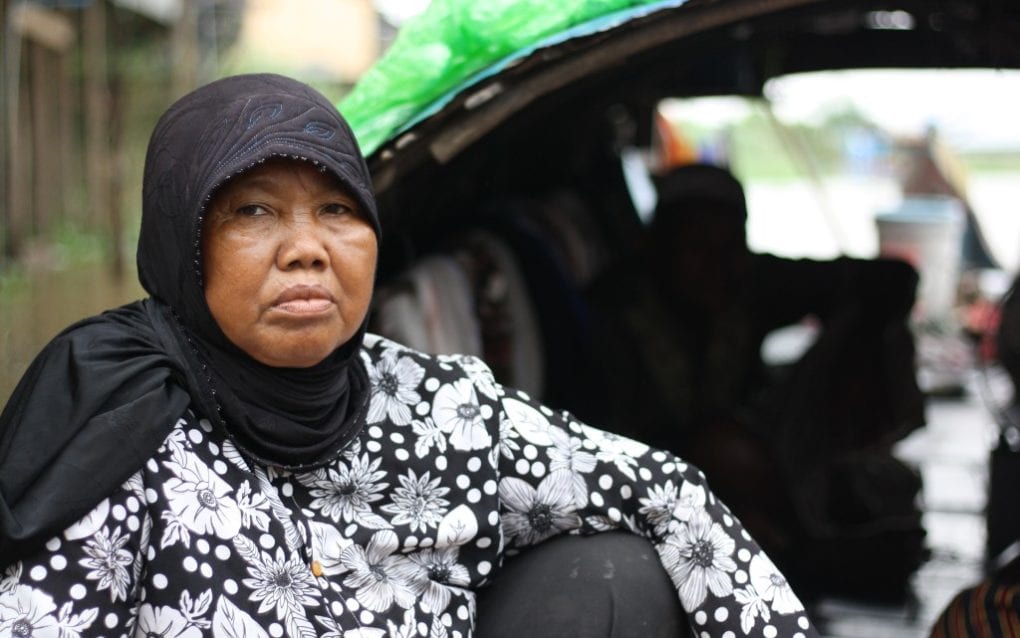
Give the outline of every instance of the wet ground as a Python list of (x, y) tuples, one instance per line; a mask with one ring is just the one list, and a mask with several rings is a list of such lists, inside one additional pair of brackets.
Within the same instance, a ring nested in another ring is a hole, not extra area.
[(917, 603), (896, 607), (865, 605), (845, 600), (826, 600), (817, 613), (828, 638), (917, 638), (928, 636), (931, 624), (956, 592), (980, 580), (984, 558), (985, 528), (984, 509), (986, 501), (989, 451), (995, 440), (996, 425), (987, 406), (1001, 400), (1002, 390), (988, 388), (984, 373), (970, 372), (966, 380), (967, 394), (960, 398), (929, 399), (928, 424), (900, 443), (896, 452), (900, 458), (920, 469), (924, 483), (923, 495), (924, 521), (932, 557), (915, 575), (912, 581)]

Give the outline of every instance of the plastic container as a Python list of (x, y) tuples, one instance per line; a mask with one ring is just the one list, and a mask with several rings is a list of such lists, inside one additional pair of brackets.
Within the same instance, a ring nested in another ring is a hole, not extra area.
[(879, 213), (875, 218), (878, 234), (880, 255), (905, 259), (917, 269), (920, 277), (917, 303), (914, 310), (914, 320), (921, 323), (951, 320), (956, 298), (962, 258), (962, 242), (966, 216), (962, 203), (953, 196), (908, 196), (897, 209)]

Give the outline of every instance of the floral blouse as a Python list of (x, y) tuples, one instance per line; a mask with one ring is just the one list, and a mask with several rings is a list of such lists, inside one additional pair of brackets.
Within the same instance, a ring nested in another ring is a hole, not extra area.
[(336, 461), (318, 470), (292, 473), (251, 463), (205, 421), (188, 415), (180, 420), (157, 452), (117, 491), (36, 554), (0, 569), (0, 636), (135, 636), (198, 637), (470, 637), (475, 618), (475, 591), (498, 573), (503, 557), (558, 534), (625, 529), (652, 539), (698, 636), (816, 636), (802, 606), (778, 570), (721, 502), (709, 491), (700, 472), (674, 456), (579, 423), (569, 413), (555, 413), (520, 392), (498, 385), (485, 365), (476, 358), (426, 355), (370, 334), (362, 354), (373, 384), (365, 428)]

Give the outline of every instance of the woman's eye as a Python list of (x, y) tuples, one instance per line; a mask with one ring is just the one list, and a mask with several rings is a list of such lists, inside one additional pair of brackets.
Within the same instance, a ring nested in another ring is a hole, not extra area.
[(236, 213), (241, 216), (250, 217), (260, 216), (266, 214), (266, 210), (261, 205), (255, 204), (250, 204), (248, 205), (242, 206), (236, 209)]
[(334, 202), (323, 207), (323, 212), (332, 215), (345, 215), (352, 214), (354, 211), (352, 207), (344, 203)]

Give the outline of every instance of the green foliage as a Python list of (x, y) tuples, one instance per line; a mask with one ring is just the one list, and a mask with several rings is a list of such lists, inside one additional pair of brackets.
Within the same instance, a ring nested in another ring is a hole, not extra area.
[(960, 158), (969, 173), (1015, 173), (1020, 172), (1020, 151), (1003, 151), (1001, 152), (967, 153), (961, 153)]
[(112, 241), (108, 234), (91, 229), (86, 229), (76, 224), (62, 223), (57, 226), (52, 235), (52, 250), (55, 262), (53, 265), (58, 268), (88, 263), (100, 262), (109, 260), (113, 249)]
[(719, 127), (691, 124), (681, 126), (684, 133), (696, 147), (720, 137), (726, 138), (732, 168), (742, 179), (776, 181), (803, 179), (809, 170), (808, 163), (824, 176), (844, 171), (843, 138), (848, 132), (855, 129), (869, 130), (881, 137), (878, 127), (856, 112), (846, 108), (834, 113), (819, 124), (779, 123), (771, 118), (763, 104), (750, 101), (756, 107), (744, 119)]
[(795, 179), (802, 176), (802, 172), (768, 120), (762, 113), (757, 111), (732, 128), (730, 135), (733, 145), (731, 151), (734, 171), (745, 180), (782, 180)]

